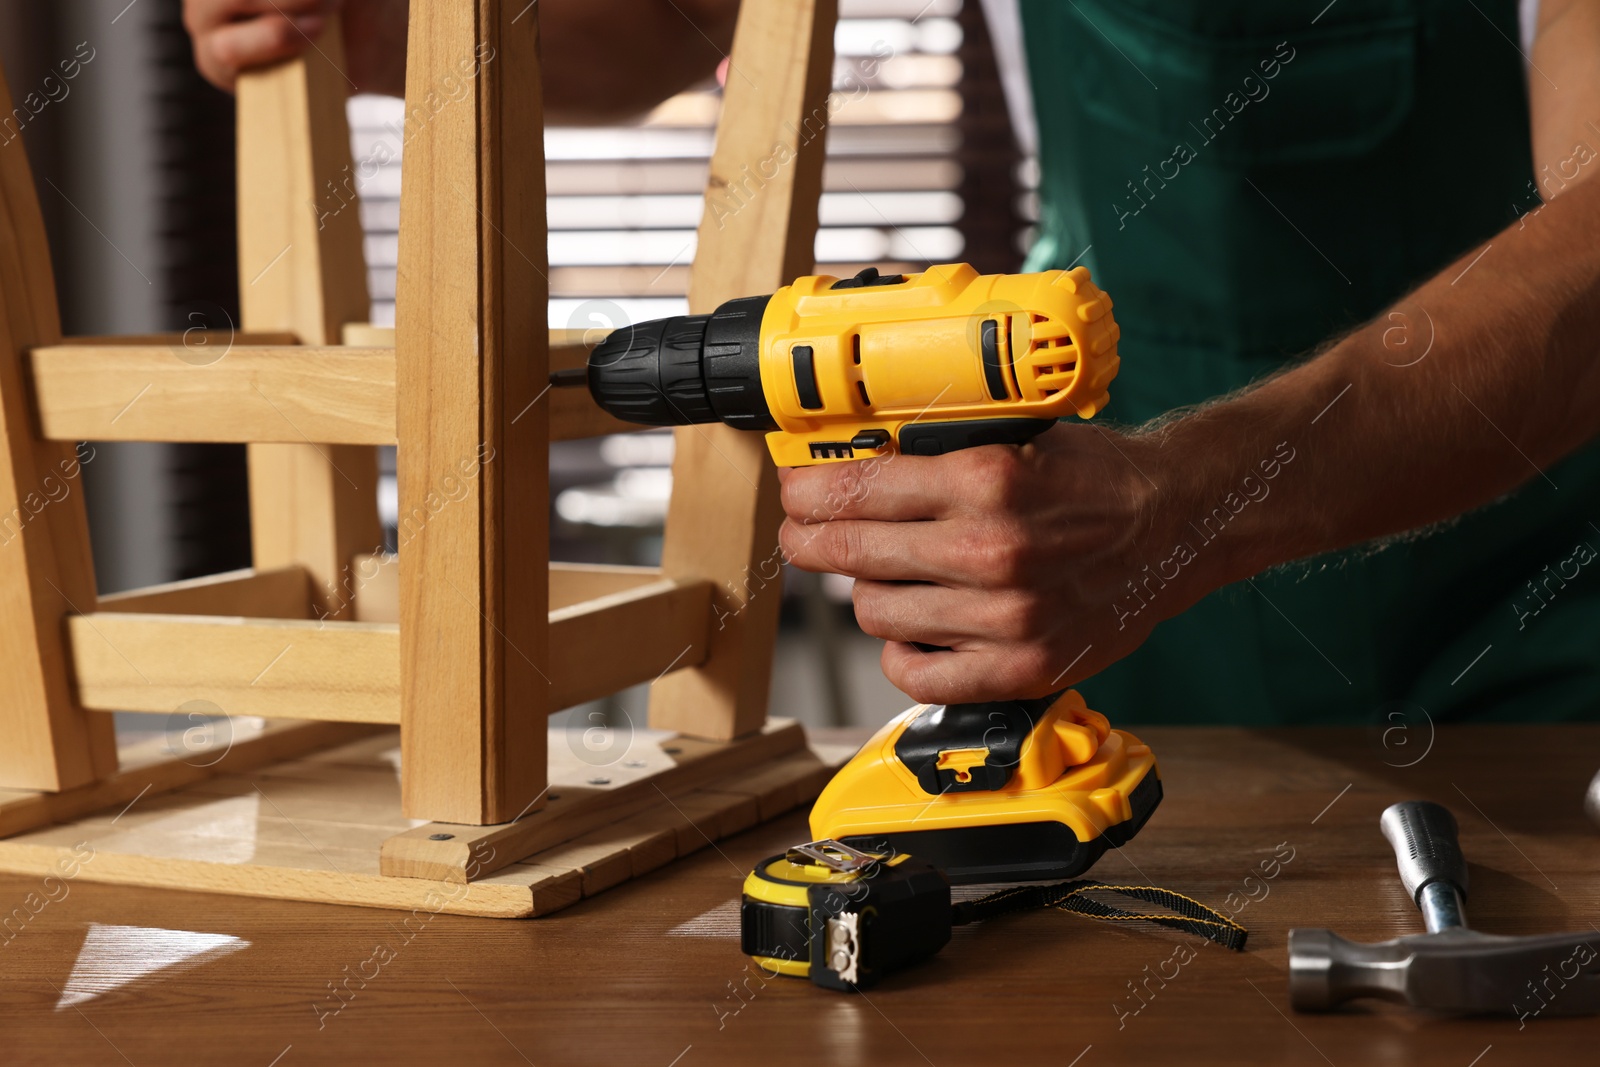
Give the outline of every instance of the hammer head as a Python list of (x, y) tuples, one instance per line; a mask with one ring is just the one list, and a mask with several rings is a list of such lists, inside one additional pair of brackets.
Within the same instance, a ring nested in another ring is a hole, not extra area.
[(1510, 937), (1487, 934), (1460, 927), (1373, 944), (1351, 942), (1327, 930), (1293, 930), (1289, 936), (1291, 1000), (1298, 1010), (1326, 1010), (1354, 997), (1371, 996), (1405, 1002), (1417, 1007), (1451, 1012), (1509, 1014), (1524, 1018), (1542, 1015), (1580, 1015), (1600, 1012), (1600, 933)]

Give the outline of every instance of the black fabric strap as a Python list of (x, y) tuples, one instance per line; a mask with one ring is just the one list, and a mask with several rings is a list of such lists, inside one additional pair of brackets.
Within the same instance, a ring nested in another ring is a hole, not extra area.
[[(1204, 937), (1234, 951), (1243, 951), (1248, 931), (1234, 920), (1187, 896), (1160, 887), (1112, 885), (1092, 880), (1077, 880), (1052, 885), (1019, 887), (1003, 890), (975, 900), (954, 904), (952, 920), (955, 925), (981, 921), (1018, 911), (1049, 907), (1095, 919), (1117, 922), (1144, 921)], [(1131, 911), (1086, 895), (1095, 891), (1114, 893), (1167, 909), (1177, 914), (1166, 914)]]

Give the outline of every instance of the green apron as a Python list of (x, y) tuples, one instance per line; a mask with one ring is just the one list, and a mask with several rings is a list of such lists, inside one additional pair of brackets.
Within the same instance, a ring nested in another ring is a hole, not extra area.
[[(1526, 92), (1514, 0), (1341, 0), (1328, 6), (1268, 0), (1020, 0), (1040, 139), (1040, 232), (1027, 269), (1086, 264), (1116, 301), (1123, 362), (1107, 415), (1127, 425), (1234, 390), (1380, 313), (1407, 290), (1538, 204), (1531, 167)], [(1600, 704), (1600, 449), (1591, 446), (1507, 497), (1419, 540), (1292, 565), (1219, 591), (1158, 628), (1142, 649), (1080, 686), (1092, 705), (1122, 722), (1355, 723), (1591, 718)], [(1412, 347), (1397, 349), (1396, 364), (1423, 350), (1428, 326), (1416, 321)], [(1317, 447), (1314, 429), (1287, 443), (1300, 454)], [(1395, 383), (1430, 367), (1396, 367)], [(1298, 476), (1292, 460), (1276, 474), (1282, 483)]]

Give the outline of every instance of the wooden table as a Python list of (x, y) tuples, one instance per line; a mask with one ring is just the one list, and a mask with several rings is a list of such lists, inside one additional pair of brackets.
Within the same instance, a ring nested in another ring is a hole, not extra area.
[[(1349, 937), (1374, 941), (1420, 930), (1376, 821), (1395, 799), (1434, 798), (1456, 812), (1473, 871), (1468, 916), (1477, 928), (1511, 935), (1600, 925), (1600, 832), (1580, 814), (1584, 786), (1600, 764), (1600, 726), (1440, 728), (1419, 724), (1405, 737), (1358, 730), (1163, 728), (1142, 731), (1160, 758), (1167, 799), (1142, 835), (1093, 871), (1104, 879), (1143, 878), (1223, 907), (1231, 898), (1252, 934), (1242, 956), (1161, 930), (1118, 928), (1048, 911), (961, 929), (938, 959), (862, 997), (825, 992), (800, 981), (764, 977), (738, 953), (735, 897), (752, 863), (808, 835), (798, 814), (759, 828), (545, 919), (514, 922), (401, 913), (0, 877), (0, 999), (0, 1063), (296, 1067), (309, 1063), (470, 1065), (931, 1064), (1077, 1064), (1437, 1064), (1458, 1067), (1596, 1062), (1600, 1019), (1447, 1019), (1375, 1002), (1327, 1016), (1297, 1015), (1287, 1004), (1285, 935), (1294, 926), (1328, 926)], [(130, 981), (161, 951), (189, 960)], [(1291, 851), (1292, 858), (1263, 880), (1261, 864)]]

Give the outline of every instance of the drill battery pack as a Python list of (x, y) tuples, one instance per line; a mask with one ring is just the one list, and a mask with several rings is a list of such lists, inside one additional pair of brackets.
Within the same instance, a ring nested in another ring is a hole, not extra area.
[(958, 705), (917, 705), (885, 725), (833, 779), (814, 804), (809, 824), (813, 839), (832, 839), (870, 854), (909, 854), (940, 869), (953, 884), (1069, 879), (1085, 871), (1110, 848), (1122, 845), (1141, 829), (1163, 796), (1152, 750), (1127, 732), (1112, 729), (1105, 717), (1089, 709), (1076, 690), (1045, 698)]

